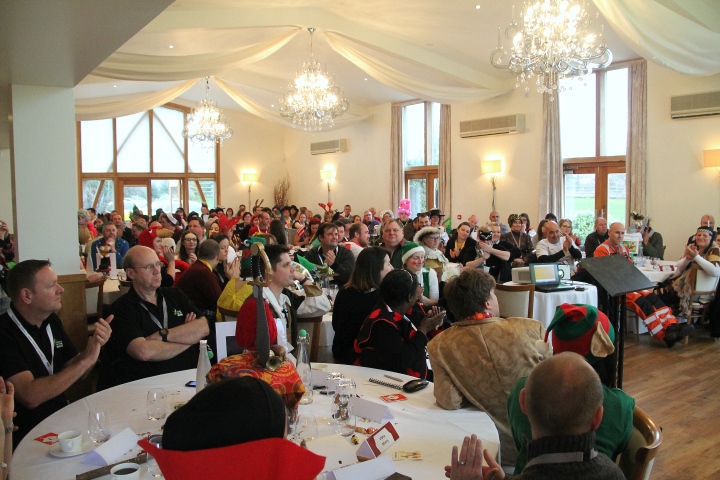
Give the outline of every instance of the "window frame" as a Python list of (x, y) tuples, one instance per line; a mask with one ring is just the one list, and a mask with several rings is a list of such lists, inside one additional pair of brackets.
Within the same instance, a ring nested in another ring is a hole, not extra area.
[[(126, 183), (136, 184), (147, 182), (148, 193), (151, 191), (151, 180), (179, 180), (182, 187), (180, 202), (184, 209), (188, 206), (190, 182), (198, 182), (204, 180), (213, 180), (215, 184), (216, 205), (221, 205), (221, 188), (219, 180), (220, 164), (220, 148), (216, 145), (215, 152), (215, 173), (198, 173), (189, 171), (189, 140), (184, 137), (184, 172), (171, 172), (153, 173), (154, 164), (153, 151), (154, 110), (150, 109), (146, 111), (148, 113), (150, 172), (118, 172), (117, 131), (117, 118), (112, 118), (113, 134), (113, 155), (112, 172), (86, 173), (82, 172), (82, 146), (81, 121), (76, 122), (77, 161), (78, 181), (78, 203), (81, 208), (96, 207), (97, 203), (104, 181), (112, 180), (114, 190), (113, 194), (115, 208), (123, 204), (124, 198), (122, 185)], [(92, 205), (83, 205), (83, 184), (84, 180), (101, 180), (101, 185), (96, 194)], [(192, 108), (173, 103), (158, 106), (183, 112), (184, 125)], [(149, 195), (147, 203), (152, 203)], [(152, 208), (148, 205), (148, 209)]]
[[(424, 111), (425, 115), (424, 124), (424, 161), (423, 165), (406, 167), (405, 152), (403, 148), (403, 156), (401, 160), (403, 169), (403, 174), (404, 196), (409, 195), (409, 184), (410, 180), (425, 180), (427, 185), (426, 190), (426, 202), (427, 210), (439, 208), (439, 204), (441, 195), (439, 182), (441, 157), (439, 154), (438, 165), (432, 165), (432, 105), (436, 103), (441, 106), (442, 104), (436, 102), (417, 100), (403, 102), (399, 104), (402, 108), (402, 120), (401, 131), (404, 139), (405, 133), (405, 107), (420, 104), (424, 104)], [(436, 180), (438, 183), (438, 190), (436, 199), (434, 186)], [(438, 132), (438, 144), (440, 144), (440, 137), (441, 132)], [(440, 109), (438, 109), (438, 115), (440, 115)]]

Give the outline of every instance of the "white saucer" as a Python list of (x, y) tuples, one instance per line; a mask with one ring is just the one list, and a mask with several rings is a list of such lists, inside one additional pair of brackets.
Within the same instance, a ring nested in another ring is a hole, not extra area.
[(59, 441), (52, 446), (49, 451), (50, 455), (57, 457), (64, 458), (71, 457), (83, 454), (88, 452), (94, 449), (96, 445), (92, 440), (88, 439), (84, 439), (80, 451), (76, 452), (62, 452)]

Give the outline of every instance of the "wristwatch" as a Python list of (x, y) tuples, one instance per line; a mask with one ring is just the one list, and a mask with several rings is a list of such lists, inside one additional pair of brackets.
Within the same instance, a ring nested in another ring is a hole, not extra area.
[(159, 331), (159, 335), (161, 336), (163, 342), (167, 342), (168, 340), (168, 335), (169, 331), (167, 328), (163, 328)]

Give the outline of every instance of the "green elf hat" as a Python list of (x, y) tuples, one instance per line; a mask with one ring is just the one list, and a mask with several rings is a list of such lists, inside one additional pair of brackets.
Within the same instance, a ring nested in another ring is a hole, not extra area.
[(605, 314), (599, 311), (594, 306), (581, 304), (575, 305), (565, 303), (557, 307), (555, 315), (547, 329), (544, 342), (540, 342), (537, 349), (542, 353), (546, 352), (549, 347), (547, 342), (549, 334), (552, 330), (552, 344), (555, 354), (568, 351), (584, 356), (588, 362), (592, 364), (614, 352), (615, 331), (608, 318)]
[(403, 265), (410, 257), (417, 253), (425, 254), (424, 248), (416, 243), (408, 241), (401, 247), (402, 255), (402, 261)]

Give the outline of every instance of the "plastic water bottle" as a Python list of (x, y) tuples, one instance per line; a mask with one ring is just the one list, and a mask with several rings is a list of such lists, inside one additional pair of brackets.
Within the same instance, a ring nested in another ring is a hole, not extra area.
[(206, 374), (211, 370), (210, 360), (208, 354), (208, 348), (206, 340), (200, 340), (200, 348), (198, 362), (197, 366), (196, 381), (196, 393), (199, 393), (206, 385)]
[(309, 358), (310, 356), (310, 345), (309, 338), (305, 330), (301, 329), (298, 334), (297, 345), (297, 363), (296, 368), (302, 382), (303, 382), (306, 391), (300, 400), (300, 404), (310, 404), (313, 400), (312, 372)]

